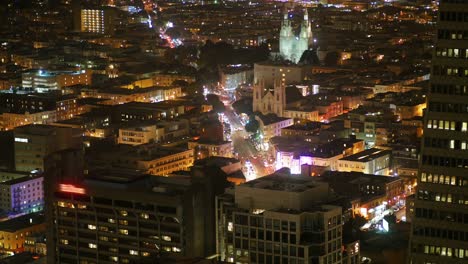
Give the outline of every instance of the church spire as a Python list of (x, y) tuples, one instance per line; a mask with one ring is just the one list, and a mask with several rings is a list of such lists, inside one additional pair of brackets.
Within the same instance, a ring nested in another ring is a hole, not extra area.
[(283, 7), (282, 14), (283, 12), (283, 20), (286, 21), (288, 20), (288, 10), (285, 4)]

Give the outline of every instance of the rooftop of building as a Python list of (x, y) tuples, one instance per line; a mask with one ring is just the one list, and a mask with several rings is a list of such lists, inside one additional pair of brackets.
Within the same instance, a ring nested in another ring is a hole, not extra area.
[(0, 185), (7, 186), (15, 185), (16, 184), (29, 181), (39, 179), (44, 177), (40, 174), (31, 174), (23, 177), (22, 177), (9, 180), (4, 182), (0, 182)]
[(345, 157), (344, 156), (341, 160), (351, 161), (358, 162), (364, 162), (373, 160), (377, 158), (382, 157), (386, 155), (391, 155), (391, 151), (390, 150), (386, 150), (375, 148), (371, 148), (349, 156)]
[(29, 214), (17, 217), (1, 222), (0, 223), (0, 231), (9, 232), (14, 232), (31, 227), (31, 226), (44, 223), (44, 219), (45, 219), (44, 215), (41, 213), (32, 213), (30, 214)]
[(61, 75), (77, 75), (84, 74), (88, 71), (84, 70), (76, 71), (57, 71), (43, 70), (41, 69), (37, 71), (33, 71), (29, 72), (23, 74), (28, 75), (34, 75), (42, 77), (53, 77)]
[(164, 90), (168, 90), (176, 88), (178, 88), (178, 86), (150, 86), (152, 87), (134, 89), (118, 88), (95, 89), (86, 89), (90, 91), (95, 91), (99, 93), (106, 94), (128, 95), (138, 94), (142, 94), (157, 91)]
[(282, 168), (272, 174), (249, 181), (238, 186), (235, 188), (241, 187), (245, 187), (257, 189), (264, 189), (280, 191), (293, 192), (303, 192), (307, 190), (313, 189), (324, 183), (318, 182), (312, 177), (303, 176), (299, 175), (291, 175), (289, 168)]
[(325, 171), (317, 180), (325, 181), (331, 183), (335, 182), (341, 184), (385, 184), (394, 182), (401, 181), (401, 178), (397, 177), (385, 176), (380, 175), (366, 174), (359, 172), (349, 172), (329, 171)]
[(212, 156), (206, 158), (197, 160), (194, 162), (194, 166), (214, 166), (221, 167), (241, 162), (238, 159), (225, 157), (217, 156)]
[(57, 128), (57, 126), (41, 124), (31, 124), (27, 125), (14, 128), (14, 133), (17, 134), (24, 134), (42, 136), (46, 136), (53, 135)]
[(255, 116), (259, 118), (265, 126), (277, 123), (288, 120), (292, 120), (293, 119), (289, 118), (280, 117), (275, 114), (270, 114), (264, 115), (260, 113), (256, 113)]

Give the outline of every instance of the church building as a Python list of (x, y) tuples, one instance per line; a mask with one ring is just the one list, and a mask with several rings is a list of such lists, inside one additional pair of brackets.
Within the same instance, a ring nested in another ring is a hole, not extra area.
[(299, 36), (296, 36), (293, 32), (292, 24), (288, 17), (288, 13), (289, 12), (285, 11), (281, 27), (280, 34), (279, 47), (280, 55), (283, 59), (288, 60), (294, 63), (298, 63), (300, 60), (304, 52), (309, 49), (313, 42), (313, 39), (310, 21), (309, 22), (307, 8), (304, 13), (304, 18), (301, 25), (300, 32)]

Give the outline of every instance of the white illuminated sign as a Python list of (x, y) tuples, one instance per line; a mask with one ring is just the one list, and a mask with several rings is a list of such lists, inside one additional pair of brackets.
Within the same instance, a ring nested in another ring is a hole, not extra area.
[(15, 142), (29, 143), (28, 142), (30, 141), (26, 138), (15, 138)]

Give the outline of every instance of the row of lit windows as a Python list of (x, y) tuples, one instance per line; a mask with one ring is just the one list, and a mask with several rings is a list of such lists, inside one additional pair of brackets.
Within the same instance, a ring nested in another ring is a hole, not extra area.
[(468, 12), (440, 12), (440, 21), (444, 21), (461, 22), (468, 22)]
[(468, 31), (454, 30), (446, 30), (440, 29), (442, 30), (438, 30), (438, 39), (460, 40), (464, 39), (467, 40), (468, 40)]
[(436, 76), (450, 76), (467, 77), (468, 75), (468, 69), (461, 67), (455, 67), (443, 66), (435, 65), (433, 68), (433, 75)]
[(419, 190), (418, 193), (418, 199), (439, 202), (441, 202), (459, 204), (463, 204), (468, 205), (468, 199), (464, 195), (460, 195), (448, 193), (431, 192), (427, 191)]
[(431, 93), (449, 94), (452, 95), (468, 95), (468, 86), (466, 85), (454, 85), (438, 84), (434, 84), (434, 82), (431, 86)]
[(461, 104), (449, 103), (433, 102), (429, 102), (429, 111), (436, 112), (458, 113), (468, 113), (468, 104)]
[(425, 137), (424, 142), (424, 146), (426, 147), (437, 148), (448, 149), (463, 150), (467, 150), (467, 141), (463, 140), (457, 140), (441, 138), (437, 138)]
[(424, 251), (421, 253), (432, 255), (444, 256), (448, 257), (459, 258), (468, 258), (468, 249), (453, 248), (447, 247), (433, 246), (425, 245), (424, 247)]
[(468, 122), (462, 122), (443, 120), (428, 120), (427, 124), (427, 128), (432, 129), (448, 130), (466, 132), (468, 131)]
[(463, 177), (452, 176), (435, 174), (423, 172), (421, 174), (421, 182), (425, 182), (429, 183), (440, 184), (450, 185), (457, 186), (468, 186), (468, 179), (464, 179)]
[(460, 58), (468, 58), (468, 49), (449, 48), (436, 48), (436, 56), (441, 57)]
[(424, 165), (437, 166), (445, 167), (464, 168), (468, 168), (468, 159), (458, 158), (453, 158), (440, 156), (424, 155), (423, 154), (422, 160), (422, 164)]
[(468, 232), (453, 230), (449, 230), (440, 228), (426, 227), (415, 227), (412, 234), (416, 235), (430, 237), (434, 237), (453, 240), (468, 241)]

